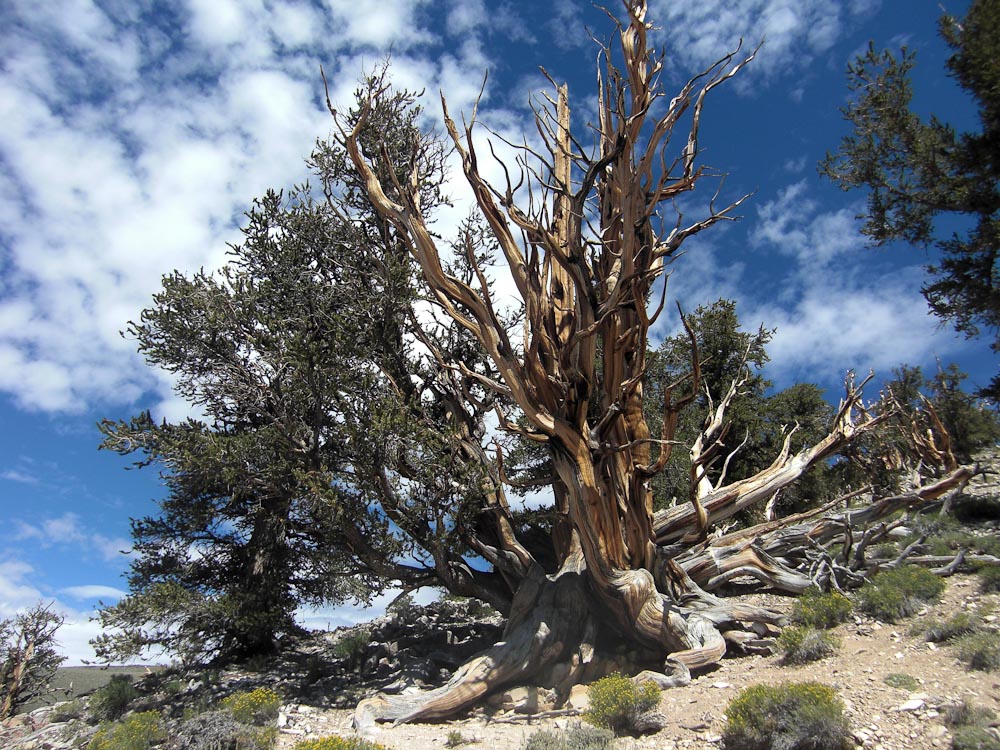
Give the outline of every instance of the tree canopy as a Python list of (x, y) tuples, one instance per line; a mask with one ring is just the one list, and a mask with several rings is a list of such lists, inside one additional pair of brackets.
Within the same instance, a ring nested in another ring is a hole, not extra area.
[[(848, 67), (848, 85), (853, 97), (842, 113), (854, 129), (820, 165), (820, 170), (845, 190), (865, 187), (869, 197), (862, 230), (876, 246), (899, 240), (939, 250), (939, 258), (926, 266), (931, 279), (922, 289), (933, 313), (968, 336), (978, 336), (983, 328), (992, 336), (992, 350), (1000, 352), (1000, 270), (996, 261), (1000, 242), (1000, 1), (973, 0), (963, 20), (946, 14), (940, 19), (940, 33), (953, 52), (946, 62), (947, 72), (975, 104), (980, 129), (964, 132), (934, 114), (926, 120), (913, 111), (911, 74), (917, 60), (914, 52), (905, 48), (898, 53), (870, 48)], [(996, 402), (1000, 396), (1000, 379), (998, 375), (983, 392)]]

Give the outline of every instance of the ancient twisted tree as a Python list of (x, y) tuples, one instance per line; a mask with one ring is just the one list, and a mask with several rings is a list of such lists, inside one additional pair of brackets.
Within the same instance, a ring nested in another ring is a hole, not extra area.
[[(148, 414), (102, 425), (105, 447), (159, 468), (170, 492), (156, 516), (135, 521), (130, 595), (100, 614), (109, 632), (97, 645), (108, 658), (124, 658), (156, 645), (192, 659), (229, 660), (271, 651), (292, 631), (297, 605), (367, 599), (382, 589), (433, 586), (490, 603), (509, 618), (504, 640), (460, 669), (446, 686), (422, 694), (373, 699), (359, 706), (359, 718), (399, 720), (448, 716), (511, 682), (550, 686), (565, 698), (571, 686), (616, 670), (675, 686), (731, 651), (754, 651), (780, 615), (716, 596), (722, 584), (748, 575), (782, 591), (857, 586), (877, 565), (864, 552), (900, 521), (889, 515), (928, 503), (962, 486), (974, 470), (956, 462), (941, 421), (900, 392), (869, 405), (850, 376), (839, 408), (816, 408), (816, 389), (793, 392), (771, 415), (788, 413), (763, 436), (746, 411), (763, 400), (766, 330), (743, 336), (730, 308), (681, 316), (684, 337), (662, 353), (649, 350), (649, 331), (666, 306), (665, 272), (687, 238), (735, 217), (743, 197), (690, 218), (676, 209), (718, 189), (720, 176), (700, 164), (699, 132), (706, 101), (754, 57), (727, 56), (668, 97), (661, 86), (662, 61), (648, 47), (644, 2), (628, 0), (625, 18), (601, 53), (596, 122), (585, 137), (573, 131), (567, 88), (536, 109), (537, 146), (523, 145), (499, 185), (486, 182), (475, 114), (461, 129), (444, 108), (444, 134), (422, 132), (415, 95), (391, 88), (385, 68), (366, 77), (350, 110), (335, 113), (336, 135), (309, 158), (320, 185), (264, 195), (248, 213), (243, 238), (220, 271), (168, 274), (151, 307), (127, 329), (148, 361), (175, 374), (178, 391), (205, 414), (180, 424), (155, 424)], [(907, 493), (853, 486), (845, 498), (800, 497), (795, 508), (821, 506), (781, 519), (778, 501), (811, 470), (848, 454), (862, 467), (914, 468)], [(445, 162), (454, 148), (476, 207), (447, 244), (432, 228), (435, 211), (446, 201)], [(527, 484), (547, 488), (552, 506), (530, 513), (508, 501), (508, 489)], [(508, 273), (521, 309), (500, 300), (495, 286)], [(735, 530), (753, 511), (767, 522)]]
[[(744, 196), (720, 207), (713, 200), (694, 221), (676, 210), (676, 200), (717, 176), (699, 163), (699, 131), (707, 98), (754, 58), (731, 54), (690, 80), (670, 99), (661, 87), (662, 59), (649, 48), (645, 1), (626, 0), (627, 15), (602, 53), (594, 147), (572, 131), (569, 91), (563, 86), (534, 114), (541, 147), (523, 146), (516, 165), (504, 165), (505, 181), (494, 185), (483, 177), (483, 153), (476, 140), (476, 114), (460, 128), (442, 100), (444, 124), (482, 218), (523, 303), (523, 326), (512, 331), (487, 278), (488, 272), (470, 245), (463, 246), (471, 273), (461, 277), (450, 271), (421, 202), (419, 160), (409, 173), (389, 167), (387, 153), (363, 138), (371, 116), (392, 92), (381, 78), (362, 92), (358, 115), (348, 119), (332, 109), (340, 139), (367, 199), (415, 263), (431, 302), (473, 340), (489, 366), (472, 368), (460, 360), (440, 363), (465, 389), (489, 394), (502, 430), (543, 448), (556, 512), (551, 536), (555, 559), (543, 564), (534, 545), (522, 539), (504, 496), (501, 448), (479, 513), (490, 520), (491, 544), (469, 533), (470, 547), (502, 571), (514, 594), (504, 641), (460, 669), (447, 685), (421, 695), (369, 700), (359, 708), (359, 715), (398, 721), (447, 716), (511, 681), (549, 685), (561, 692), (615, 669), (645, 673), (665, 687), (686, 682), (690, 671), (719, 661), (730, 645), (751, 649), (756, 638), (749, 625), (781, 621), (775, 613), (718, 599), (705, 589), (747, 573), (787, 590), (800, 591), (816, 580), (837, 583), (850, 561), (810, 557), (818, 547), (860, 519), (830, 508), (717, 539), (708, 539), (709, 528), (752, 504), (762, 504), (886, 416), (865, 408), (859, 387), (851, 379), (826, 437), (793, 453), (789, 437), (765, 471), (731, 481), (724, 468), (731, 455), (716, 450), (726, 424), (726, 410), (742, 384), (740, 377), (711, 407), (700, 436), (691, 447), (691, 494), (683, 503), (655, 514), (650, 481), (668, 465), (679, 413), (700, 389), (697, 351), (689, 380), (664, 389), (660, 418), (652, 431), (643, 409), (649, 330), (665, 305), (657, 282), (688, 238), (734, 216)], [(954, 471), (918, 494), (894, 499), (868, 512), (867, 519), (947, 491), (969, 478), (968, 469)], [(468, 457), (486, 457), (477, 443)]]

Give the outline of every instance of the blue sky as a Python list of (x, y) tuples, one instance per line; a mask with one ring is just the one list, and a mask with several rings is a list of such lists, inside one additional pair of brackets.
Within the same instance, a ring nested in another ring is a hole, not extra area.
[[(130, 518), (153, 512), (161, 490), (155, 471), (124, 471), (125, 461), (97, 451), (99, 418), (124, 418), (145, 409), (172, 420), (188, 413), (172, 392), (169, 375), (148, 369), (120, 331), (147, 306), (164, 273), (218, 267), (252, 198), (305, 178), (304, 156), (332, 127), (322, 103), (319, 65), (324, 65), (334, 100), (346, 103), (359, 75), (391, 50), (397, 83), (428, 91), (427, 122), (438, 118), (437, 91), (444, 90), (452, 112), (469, 111), (487, 70), (490, 76), (479, 118), (514, 140), (530, 130), (527, 97), (545, 85), (537, 66), (568, 84), (579, 124), (593, 105), (595, 46), (588, 35), (606, 36), (608, 20), (584, 0), (486, 2), (481, 0), (5, 0), (0, 9), (0, 293), (0, 618), (45, 599), (68, 616), (60, 638), (72, 664), (88, 657), (93, 605), (122, 595)], [(754, 190), (741, 221), (698, 236), (674, 270), (668, 290), (688, 310), (723, 296), (735, 298), (745, 326), (777, 327), (768, 374), (779, 387), (807, 379), (829, 388), (832, 398), (847, 368), (886, 374), (902, 361), (934, 369), (935, 358), (958, 362), (982, 386), (996, 367), (982, 342), (967, 342), (936, 325), (919, 293), (925, 254), (910, 249), (866, 250), (854, 218), (864, 198), (842, 193), (816, 176), (815, 164), (846, 130), (838, 111), (846, 97), (844, 67), (872, 38), (878, 46), (908, 44), (919, 51), (916, 107), (969, 126), (972, 108), (940, 70), (946, 51), (936, 34), (937, 0), (654, 0), (649, 18), (662, 27), (654, 37), (665, 46), (669, 90), (743, 39), (767, 42), (747, 72), (708, 101), (702, 136), (705, 162), (730, 174), (724, 188), (731, 197)], [(365, 613), (347, 608), (312, 614), (310, 624), (353, 622)], [(441, 217), (442, 230), (464, 216), (465, 194), (456, 185), (457, 208)], [(960, 16), (968, 3), (945, 0), (947, 10)], [(677, 324), (665, 319), (660, 336)]]

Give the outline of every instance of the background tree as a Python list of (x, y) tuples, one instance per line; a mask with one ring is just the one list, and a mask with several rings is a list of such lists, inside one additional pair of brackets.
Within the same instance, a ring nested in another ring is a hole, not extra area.
[(705, 471), (710, 479), (717, 481), (724, 469), (733, 477), (746, 477), (760, 469), (760, 462), (753, 459), (762, 446), (764, 417), (762, 406), (770, 382), (763, 377), (762, 370), (768, 360), (766, 346), (774, 332), (762, 328), (753, 333), (741, 330), (734, 301), (721, 299), (714, 303), (700, 306), (685, 318), (688, 329), (666, 339), (649, 356), (645, 388), (646, 418), (655, 431), (663, 417), (662, 408), (664, 391), (680, 380), (679, 389), (688, 394), (693, 384), (686, 378), (691, 372), (693, 356), (699, 357), (700, 391), (692, 394), (694, 402), (679, 415), (675, 438), (682, 446), (692, 446), (705, 423), (737, 381), (735, 395), (726, 411), (726, 423), (710, 447), (711, 455), (705, 456), (703, 465), (694, 468), (688, 449), (672, 451), (666, 470), (655, 478), (657, 503), (661, 506), (687, 501), (700, 471)]
[[(691, 387), (685, 377), (690, 374), (692, 357), (699, 356), (701, 390), (678, 418), (675, 439), (683, 448), (672, 451), (665, 471), (653, 479), (656, 510), (688, 501), (700, 471), (704, 471), (711, 482), (717, 484), (724, 470), (732, 479), (743, 479), (763, 471), (780, 451), (786, 435), (791, 432), (791, 449), (797, 451), (820, 440), (829, 432), (834, 414), (821, 389), (811, 384), (797, 384), (777, 393), (768, 393), (773, 386), (764, 376), (764, 367), (769, 360), (766, 349), (774, 332), (761, 327), (755, 333), (742, 330), (734, 301), (721, 299), (686, 316), (688, 329), (668, 338), (649, 356), (645, 394), (647, 419), (655, 432), (662, 421), (663, 390), (676, 382), (679, 390)], [(781, 515), (820, 505), (832, 498), (842, 488), (828, 461), (808, 470), (793, 486), (785, 488), (768, 507), (751, 507), (736, 520), (744, 525), (762, 520), (769, 511)], [(725, 420), (700, 466), (693, 466), (691, 453), (685, 447), (695, 445), (696, 439), (735, 382), (735, 393), (725, 413)]]
[[(922, 289), (933, 312), (968, 336), (977, 336), (983, 328), (993, 335), (993, 351), (1000, 351), (1000, 296), (997, 259), (1000, 239), (1000, 4), (997, 0), (973, 0), (963, 20), (945, 14), (940, 21), (940, 33), (954, 52), (945, 64), (948, 72), (975, 103), (980, 130), (960, 133), (951, 125), (933, 116), (925, 121), (911, 110), (911, 75), (916, 55), (905, 48), (898, 54), (872, 47), (848, 67), (848, 84), (854, 98), (842, 112), (854, 129), (820, 165), (820, 170), (845, 190), (861, 187), (868, 189), (868, 205), (862, 230), (877, 246), (900, 239), (922, 247), (937, 247), (941, 256), (926, 268), (932, 280)], [(1000, 400), (1000, 375), (982, 392), (995, 402)], [(968, 230), (943, 221), (949, 216), (967, 218)]]
[[(176, 374), (178, 392), (203, 411), (208, 419), (156, 425), (146, 413), (127, 422), (103, 422), (104, 448), (140, 456), (138, 466), (158, 465), (169, 492), (158, 515), (133, 522), (136, 557), (129, 577), (130, 595), (99, 614), (106, 631), (94, 644), (105, 659), (126, 659), (157, 645), (190, 660), (229, 660), (272, 651), (280, 634), (295, 631), (294, 612), (302, 604), (336, 603), (348, 598), (366, 601), (390, 583), (408, 588), (436, 584), (508, 609), (519, 563), (502, 555), (507, 510), (480, 518), (484, 492), (497, 496), (495, 471), (484, 454), (485, 413), (495, 399), (474, 381), (490, 372), (481, 355), (470, 349), (470, 336), (451, 320), (442, 320), (416, 286), (413, 264), (388, 224), (371, 210), (342, 151), (321, 142), (310, 160), (324, 189), (319, 201), (307, 185), (287, 195), (270, 192), (248, 214), (243, 243), (232, 248), (229, 261), (217, 274), (169, 274), (152, 306), (128, 330), (149, 362)], [(443, 200), (440, 190), (442, 148), (437, 143), (415, 143), (413, 96), (400, 91), (383, 102), (380, 116), (369, 125), (373, 138), (407, 170), (416, 163), (426, 177), (418, 188), (428, 212)], [(489, 262), (491, 249), (472, 219), (460, 230), (452, 272), (469, 277), (473, 262)], [(493, 571), (479, 571), (462, 558), (471, 549), (494, 564)]]
[(50, 683), (58, 667), (66, 659), (56, 652), (55, 634), (65, 619), (51, 611), (49, 606), (38, 604), (33, 608), (12, 618), (0, 620), (0, 721), (17, 713), (21, 707), (50, 692)]

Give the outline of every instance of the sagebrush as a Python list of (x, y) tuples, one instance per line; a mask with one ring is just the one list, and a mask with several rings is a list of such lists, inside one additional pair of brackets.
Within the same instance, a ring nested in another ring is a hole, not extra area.
[(755, 685), (742, 690), (729, 704), (725, 711), (726, 723), (722, 738), (724, 750), (763, 750), (773, 748), (784, 750), (853, 750), (854, 744), (850, 727), (844, 715), (844, 705), (832, 687), (813, 682), (774, 685)]
[(621, 674), (612, 674), (593, 683), (588, 690), (589, 708), (583, 715), (584, 720), (593, 725), (609, 729), (616, 734), (630, 733), (632, 724), (637, 717), (659, 705), (661, 698), (661, 691), (655, 683), (646, 682), (639, 685)]

